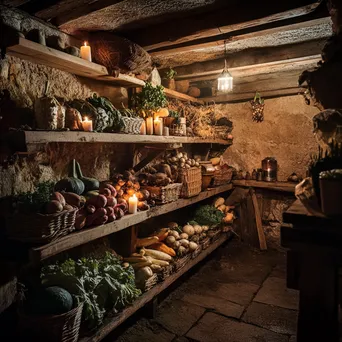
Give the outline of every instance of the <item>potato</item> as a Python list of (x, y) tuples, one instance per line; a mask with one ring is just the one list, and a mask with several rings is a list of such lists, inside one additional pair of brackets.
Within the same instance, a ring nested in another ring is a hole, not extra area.
[(173, 236), (169, 235), (166, 239), (165, 241), (168, 246), (173, 246), (176, 241), (176, 238)]
[(188, 240), (189, 239), (189, 235), (185, 233), (183, 233), (179, 235), (180, 239), (184, 239)]
[(176, 240), (180, 239), (180, 236), (178, 232), (174, 230), (173, 230), (169, 232), (169, 236), (173, 236)]
[(185, 239), (180, 239), (182, 240), (179, 240), (181, 246), (188, 248), (189, 246), (189, 241)]

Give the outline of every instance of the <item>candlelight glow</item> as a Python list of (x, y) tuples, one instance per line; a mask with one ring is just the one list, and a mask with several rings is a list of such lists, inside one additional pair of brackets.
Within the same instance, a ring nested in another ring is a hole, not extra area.
[(84, 45), (85, 46), (87, 46), (87, 42), (85, 40)]

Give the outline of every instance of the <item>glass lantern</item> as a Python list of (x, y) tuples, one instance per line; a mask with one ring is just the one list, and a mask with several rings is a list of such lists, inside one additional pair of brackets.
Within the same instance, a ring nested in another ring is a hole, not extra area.
[(227, 63), (225, 59), (225, 66), (222, 73), (221, 74), (218, 78), (218, 91), (225, 92), (229, 92), (233, 90), (233, 78), (229, 71), (228, 72)]

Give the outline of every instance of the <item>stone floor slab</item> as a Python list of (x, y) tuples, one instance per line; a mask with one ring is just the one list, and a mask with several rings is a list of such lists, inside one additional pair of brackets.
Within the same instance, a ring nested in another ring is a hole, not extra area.
[(286, 287), (286, 283), (285, 279), (274, 277), (269, 277), (264, 283), (262, 287), (254, 299), (254, 301), (262, 303), (281, 307), (289, 309), (298, 310), (299, 296), (299, 292), (295, 290), (289, 289)]
[(241, 322), (238, 322), (214, 313), (206, 313), (196, 325), (188, 332), (186, 336), (201, 342), (275, 342), (288, 342), (288, 336), (283, 335), (272, 332), (265, 329)]
[(213, 310), (226, 316), (231, 317), (238, 319), (241, 317), (245, 307), (222, 298), (213, 291), (206, 291), (199, 294), (186, 294), (181, 300), (200, 306), (204, 308)]
[(298, 314), (297, 311), (264, 304), (256, 302), (253, 302), (248, 308), (242, 319), (244, 322), (259, 326), (278, 333), (291, 335), (296, 333), (297, 319)]
[(157, 324), (150, 321), (144, 320), (146, 319), (142, 319), (133, 326), (126, 330), (124, 334), (123, 334), (117, 339), (113, 340), (113, 342), (139, 342), (143, 341), (156, 342), (171, 342), (175, 337), (175, 335), (167, 331)]
[(168, 330), (177, 335), (180, 336), (184, 335), (204, 313), (205, 309), (199, 306), (179, 300), (174, 300), (170, 301), (168, 300), (163, 302), (161, 306), (158, 307), (156, 315), (156, 321)]

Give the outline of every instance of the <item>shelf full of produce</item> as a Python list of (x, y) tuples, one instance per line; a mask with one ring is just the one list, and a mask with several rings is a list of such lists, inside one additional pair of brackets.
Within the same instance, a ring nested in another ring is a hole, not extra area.
[[(106, 67), (80, 58), (52, 48), (40, 44), (18, 36), (6, 49), (7, 53), (12, 56), (51, 67), (77, 75), (95, 80), (107, 82), (115, 86), (130, 87), (140, 87), (144, 86), (145, 82), (135, 77), (123, 74), (116, 75), (114, 76), (110, 75)], [(180, 93), (176, 91), (165, 88), (165, 94), (169, 97), (200, 104), (204, 104), (204, 102), (185, 94)]]
[(113, 317), (107, 319), (103, 325), (91, 336), (81, 338), (78, 342), (96, 342), (100, 341), (105, 338), (108, 334), (120, 325), (125, 321), (159, 294), (166, 289), (178, 279), (187, 272), (193, 267), (204, 259), (224, 243), (231, 238), (233, 232), (229, 232), (223, 234), (218, 240), (214, 242), (206, 249), (201, 252), (198, 256), (191, 260), (182, 268), (177, 272), (169, 276), (167, 279), (153, 287), (153, 288), (145, 293), (140, 297), (130, 306), (126, 308), (121, 312)]
[(147, 144), (175, 144), (173, 143), (198, 144), (202, 143), (211, 144), (232, 145), (232, 140), (216, 139), (204, 139), (200, 137), (170, 136), (138, 135), (119, 133), (101, 133), (78, 131), (14, 131), (9, 133), (9, 140), (19, 151), (30, 151), (32, 146), (34, 150), (34, 145), (50, 143), (74, 143), (78, 142), (87, 143), (124, 143)]
[(204, 191), (194, 197), (187, 199), (180, 199), (174, 202), (158, 206), (142, 212), (138, 212), (137, 214), (127, 215), (119, 220), (99, 226), (85, 229), (72, 233), (60, 239), (39, 247), (31, 248), (30, 253), (30, 259), (32, 263), (36, 264), (43, 260), (68, 250), (122, 230), (137, 224), (141, 223), (150, 218), (159, 216), (188, 206), (232, 189), (232, 184), (227, 184)]

